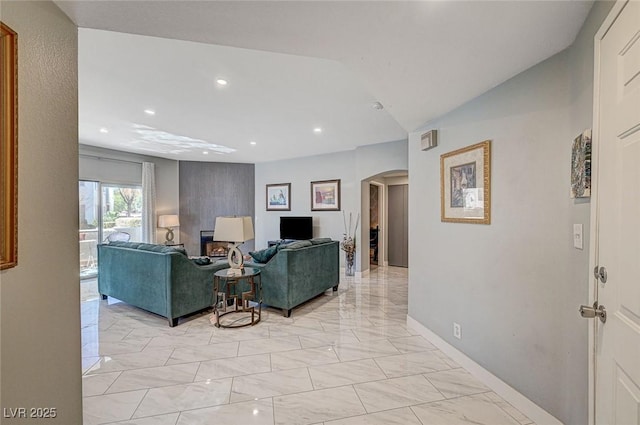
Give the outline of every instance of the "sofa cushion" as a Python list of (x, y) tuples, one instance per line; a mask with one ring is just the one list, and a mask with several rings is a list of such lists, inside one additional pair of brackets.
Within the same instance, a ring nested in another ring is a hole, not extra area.
[(270, 247), (259, 251), (249, 252), (249, 254), (256, 262), (261, 263), (267, 263), (278, 251), (278, 245), (274, 245)]
[(332, 239), (330, 238), (314, 238), (309, 240), (313, 245), (325, 244), (326, 243), (332, 242)]
[(140, 243), (138, 242), (134, 242), (116, 241), (112, 241), (108, 243), (108, 245), (113, 246), (121, 247), (125, 248), (136, 249), (139, 247)]
[(294, 249), (298, 249), (312, 246), (312, 243), (308, 240), (300, 240), (285, 245), (280, 249), (289, 249), (293, 250)]

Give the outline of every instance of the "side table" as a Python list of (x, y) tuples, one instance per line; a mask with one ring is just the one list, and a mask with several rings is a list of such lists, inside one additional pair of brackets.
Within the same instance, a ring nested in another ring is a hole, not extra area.
[[(259, 322), (261, 318), (262, 294), (262, 286), (261, 282), (260, 269), (250, 267), (246, 267), (242, 269), (226, 269), (217, 271), (214, 275), (214, 286), (215, 302), (214, 306), (215, 322), (215, 327), (234, 328), (252, 326)], [(220, 318), (230, 313), (251, 313), (251, 318), (249, 322), (238, 324), (221, 324)], [(255, 303), (257, 305), (257, 316)]]

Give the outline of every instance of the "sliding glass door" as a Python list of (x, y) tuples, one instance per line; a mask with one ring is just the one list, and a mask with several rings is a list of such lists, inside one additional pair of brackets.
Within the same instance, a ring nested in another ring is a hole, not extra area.
[(142, 242), (142, 190), (141, 186), (133, 186), (106, 184), (102, 183), (102, 240), (107, 239), (111, 235), (115, 233), (127, 233), (130, 237), (130, 241)]
[(81, 278), (88, 278), (97, 276), (97, 244), (100, 239), (100, 183), (92, 181), (79, 181), (79, 242), (80, 264), (80, 274)]
[(116, 233), (125, 233), (130, 235), (130, 241), (142, 241), (141, 227), (142, 215), (142, 188), (138, 185), (123, 185), (102, 183), (93, 181), (79, 181), (79, 236), (80, 270), (81, 278), (89, 278), (97, 276), (98, 265), (97, 250), (97, 245)]

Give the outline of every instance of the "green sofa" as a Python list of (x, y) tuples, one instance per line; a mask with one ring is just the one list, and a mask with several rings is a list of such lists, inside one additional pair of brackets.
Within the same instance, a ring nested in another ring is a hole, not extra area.
[(178, 318), (212, 306), (214, 302), (213, 281), (215, 271), (229, 267), (226, 259), (207, 265), (199, 265), (187, 257), (186, 252), (182, 249), (158, 245), (129, 242), (112, 242), (108, 244), (98, 245), (98, 290), (104, 300), (108, 295), (132, 305), (166, 317), (172, 327), (178, 324)]
[(331, 288), (336, 292), (338, 288), (340, 272), (339, 257), (339, 242), (323, 238), (319, 238), (306, 241), (299, 241), (275, 248), (277, 253), (265, 263), (245, 262), (246, 266), (260, 268), (261, 272), (263, 302), (268, 306), (282, 309), (284, 317), (290, 317), (292, 309)]

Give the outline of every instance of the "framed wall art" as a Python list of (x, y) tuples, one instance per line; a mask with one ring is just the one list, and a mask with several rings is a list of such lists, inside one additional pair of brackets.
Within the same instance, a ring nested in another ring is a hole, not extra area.
[(340, 211), (340, 179), (335, 180), (328, 180), (311, 182), (311, 211)]
[(0, 109), (1, 113), (0, 126), (0, 252), (0, 270), (17, 266), (17, 115), (18, 111), (17, 104), (17, 34), (10, 28), (0, 21)]
[(574, 139), (572, 147), (571, 168), (571, 187), (570, 198), (589, 198), (591, 195), (591, 147), (592, 133), (590, 129), (585, 131)]
[(266, 185), (266, 211), (291, 211), (291, 183), (281, 183), (279, 184), (270, 184)]
[(441, 221), (448, 222), (490, 224), (490, 206), (491, 144), (488, 140), (458, 150), (441, 155)]

